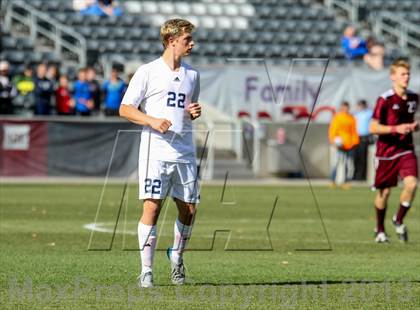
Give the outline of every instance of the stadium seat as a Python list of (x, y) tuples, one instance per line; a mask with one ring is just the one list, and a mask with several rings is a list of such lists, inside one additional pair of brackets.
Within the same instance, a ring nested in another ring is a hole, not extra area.
[(262, 19), (269, 19), (273, 12), (271, 8), (267, 6), (264, 6), (257, 10), (257, 15)]
[(235, 16), (239, 15), (239, 6), (234, 4), (228, 4), (224, 6), (224, 14), (228, 16)]
[(243, 5), (239, 7), (240, 13), (238, 13), (242, 16), (249, 17), (253, 17), (255, 14), (255, 8), (253, 6), (249, 5)]
[(301, 20), (303, 16), (304, 12), (304, 9), (300, 7), (295, 7), (291, 9), (290, 10), (287, 15), (294, 19), (298, 19)]
[[(18, 63), (22, 63), (25, 61), (29, 60), (31, 59), (26, 57), (24, 52), (20, 51), (14, 51), (9, 53), (8, 53), (6, 57), (8, 57), (5, 59), (7, 59), (11, 62)], [(33, 53), (32, 57), (34, 57), (36, 54), (37, 53)]]
[(211, 15), (218, 16), (224, 15), (223, 14), (223, 10), (222, 5), (221, 5), (217, 3), (210, 3), (207, 8), (208, 9), (207, 13)]
[(282, 24), (281, 20), (273, 19), (275, 20), (267, 20), (265, 23), (264, 31), (272, 31), (276, 32), (278, 31), (282, 31)]
[(285, 30), (289, 32), (294, 32), (297, 26), (297, 22), (293, 20), (286, 20), (284, 24)]
[(127, 38), (127, 30), (123, 27), (117, 27), (113, 28), (109, 28), (110, 31), (109, 32), (111, 37), (115, 39), (120, 39)]
[(274, 34), (274, 33), (266, 31), (268, 32), (266, 32), (261, 33), (258, 37), (258, 41), (265, 44), (271, 43), (273, 42)]
[(253, 19), (252, 21), (251, 19), (251, 25), (252, 29), (256, 31), (260, 31), (264, 29), (266, 24), (264, 20), (257, 19)]
[(268, 46), (268, 49), (270, 57), (279, 57), (281, 55), (282, 47), (280, 45), (276, 44), (272, 44)]
[(17, 47), (17, 39), (13, 37), (5, 36), (1, 38), (2, 48), (7, 49), (12, 49)]
[(138, 49), (140, 53), (145, 53), (149, 52), (150, 48), (150, 43), (145, 41), (141, 41), (136, 44), (137, 45), (137, 49)]
[(29, 5), (31, 5), (37, 9), (38, 10), (42, 11), (44, 6), (44, 1), (40, 0), (34, 0), (30, 1)]
[(203, 16), (207, 14), (207, 10), (205, 5), (202, 3), (192, 3), (191, 6), (191, 13), (194, 15), (203, 15)]
[(239, 17), (233, 17), (233, 28), (236, 29), (248, 29), (248, 20), (246, 18), (237, 16)]
[(224, 57), (232, 57), (234, 52), (235, 46), (234, 44), (230, 44), (226, 43), (222, 45), (220, 51), (220, 55)]
[(305, 34), (306, 33), (300, 32), (298, 33), (297, 33), (292, 36), (291, 37), (291, 43), (300, 44), (306, 43), (305, 42), (307, 38)]
[(90, 50), (98, 50), (100, 45), (99, 41), (91, 39), (87, 41), (87, 49)]
[(208, 55), (212, 55), (216, 54), (216, 53), (218, 49), (218, 45), (213, 43), (208, 43), (201, 47), (204, 47), (203, 52), (204, 50), (204, 54)]
[(164, 15), (160, 14), (155, 14), (151, 16), (150, 20), (153, 26), (159, 26), (163, 24), (167, 19), (168, 18)]
[(55, 14), (55, 18), (61, 23), (66, 23), (68, 22), (69, 14), (67, 13), (60, 12)]
[(252, 46), (252, 45), (244, 43), (240, 43), (242, 44), (237, 45), (235, 50), (234, 52), (237, 57), (249, 57), (250, 50)]
[(271, 10), (272, 17), (276, 19), (280, 19), (283, 20), (287, 18), (288, 10), (287, 8), (283, 6), (279, 6), (279, 7), (272, 9)]
[[(228, 31), (226, 32), (225, 41), (226, 42), (238, 43), (239, 42), (243, 39), (243, 32), (238, 30), (232, 29), (234, 30)], [(249, 32), (252, 33), (254, 32)], [(256, 40), (251, 40), (254, 41)]]
[(70, 24), (75, 25), (82, 25), (84, 23), (85, 17), (77, 13), (76, 14), (72, 14), (68, 15), (68, 20)]
[(124, 53), (127, 53), (131, 51), (134, 51), (135, 47), (133, 46), (135, 45), (134, 42), (125, 40), (120, 40), (122, 41), (116, 41), (118, 42), (117, 46), (117, 50)]
[(201, 27), (197, 29), (197, 30), (194, 34), (195, 41), (196, 40), (200, 42), (205, 41), (208, 39), (209, 34), (209, 30), (203, 27)]
[(292, 35), (286, 32), (279, 32), (274, 38), (273, 44), (274, 43), (285, 43), (289, 42), (291, 36)]
[(145, 1), (143, 2), (142, 3), (142, 13), (147, 14), (155, 14), (159, 12), (159, 10), (158, 3), (151, 1)]
[(91, 16), (83, 16), (83, 24), (86, 26), (97, 26), (101, 24), (101, 21), (105, 19), (105, 17), (98, 16), (94, 15), (89, 15)]
[(122, 17), (112, 16), (107, 16), (109, 17), (103, 18), (100, 21), (100, 25), (110, 27), (116, 27), (114, 26), (118, 23), (116, 22)]
[(175, 7), (173, 3), (169, 2), (162, 2), (158, 3), (158, 9), (160, 14), (169, 15), (173, 15), (175, 12)]
[(299, 23), (299, 27), (300, 31), (301, 31), (305, 33), (306, 33), (310, 32), (313, 28), (313, 22), (305, 20)]
[(175, 10), (177, 14), (184, 15), (184, 16), (190, 14), (192, 9), (190, 4), (186, 2), (181, 2), (175, 5)]
[(243, 32), (242, 33), (242, 41), (246, 43), (251, 43), (256, 42), (258, 37), (258, 33), (254, 31), (245, 31)]
[(132, 14), (140, 14), (142, 11), (142, 3), (138, 1), (124, 1), (124, 6), (126, 11)]

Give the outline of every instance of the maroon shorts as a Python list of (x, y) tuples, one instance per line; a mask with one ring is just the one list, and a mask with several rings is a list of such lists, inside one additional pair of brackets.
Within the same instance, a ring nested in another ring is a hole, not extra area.
[(402, 179), (408, 176), (418, 177), (417, 160), (417, 156), (413, 153), (409, 153), (393, 159), (377, 159), (375, 182), (374, 187), (379, 189), (393, 187), (398, 184), (398, 176)]

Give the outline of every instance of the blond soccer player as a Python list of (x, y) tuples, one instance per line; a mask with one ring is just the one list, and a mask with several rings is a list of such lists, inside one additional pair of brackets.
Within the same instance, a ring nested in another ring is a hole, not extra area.
[(139, 287), (153, 287), (153, 258), (157, 237), (156, 225), (163, 201), (168, 196), (173, 198), (179, 211), (174, 226), (174, 245), (167, 251), (171, 267), (171, 279), (174, 284), (185, 284), (185, 271), (183, 261), (183, 253), (191, 233), (193, 220), (199, 198), (196, 158), (192, 132), (192, 121), (201, 115), (201, 107), (198, 101), (200, 87), (198, 71), (181, 60), (190, 54), (194, 46), (192, 35), (195, 26), (185, 19), (172, 19), (165, 22), (159, 30), (164, 49), (162, 56), (155, 60), (139, 67), (130, 82), (119, 111), (120, 115), (132, 122), (143, 126), (139, 155), (139, 199), (143, 200), (143, 211), (138, 226), (138, 234), (141, 263), (141, 272), (139, 278)]

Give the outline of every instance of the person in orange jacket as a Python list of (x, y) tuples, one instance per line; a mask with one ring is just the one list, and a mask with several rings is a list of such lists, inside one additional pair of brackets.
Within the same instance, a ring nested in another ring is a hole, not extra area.
[(353, 150), (359, 143), (359, 138), (356, 127), (356, 121), (353, 115), (349, 111), (350, 107), (348, 102), (344, 101), (340, 106), (339, 110), (332, 118), (329, 128), (329, 143), (337, 148), (337, 154), (335, 164), (331, 176), (334, 187), (337, 183), (343, 186), (343, 188), (348, 188), (348, 182), (352, 179), (354, 171), (353, 156)]

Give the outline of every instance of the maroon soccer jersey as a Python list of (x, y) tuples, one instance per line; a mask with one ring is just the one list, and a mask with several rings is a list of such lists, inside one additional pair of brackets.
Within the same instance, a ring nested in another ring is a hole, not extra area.
[[(404, 99), (395, 93), (394, 90), (389, 90), (380, 96), (377, 101), (373, 114), (373, 118), (383, 125), (397, 125), (405, 123), (410, 123), (414, 122), (414, 117), (419, 101), (418, 95), (410, 91), (407, 91), (407, 98)], [(396, 133), (392, 134), (378, 135), (376, 156), (386, 158), (397, 157), (403, 154), (414, 150), (413, 139), (411, 133), (405, 135)]]

